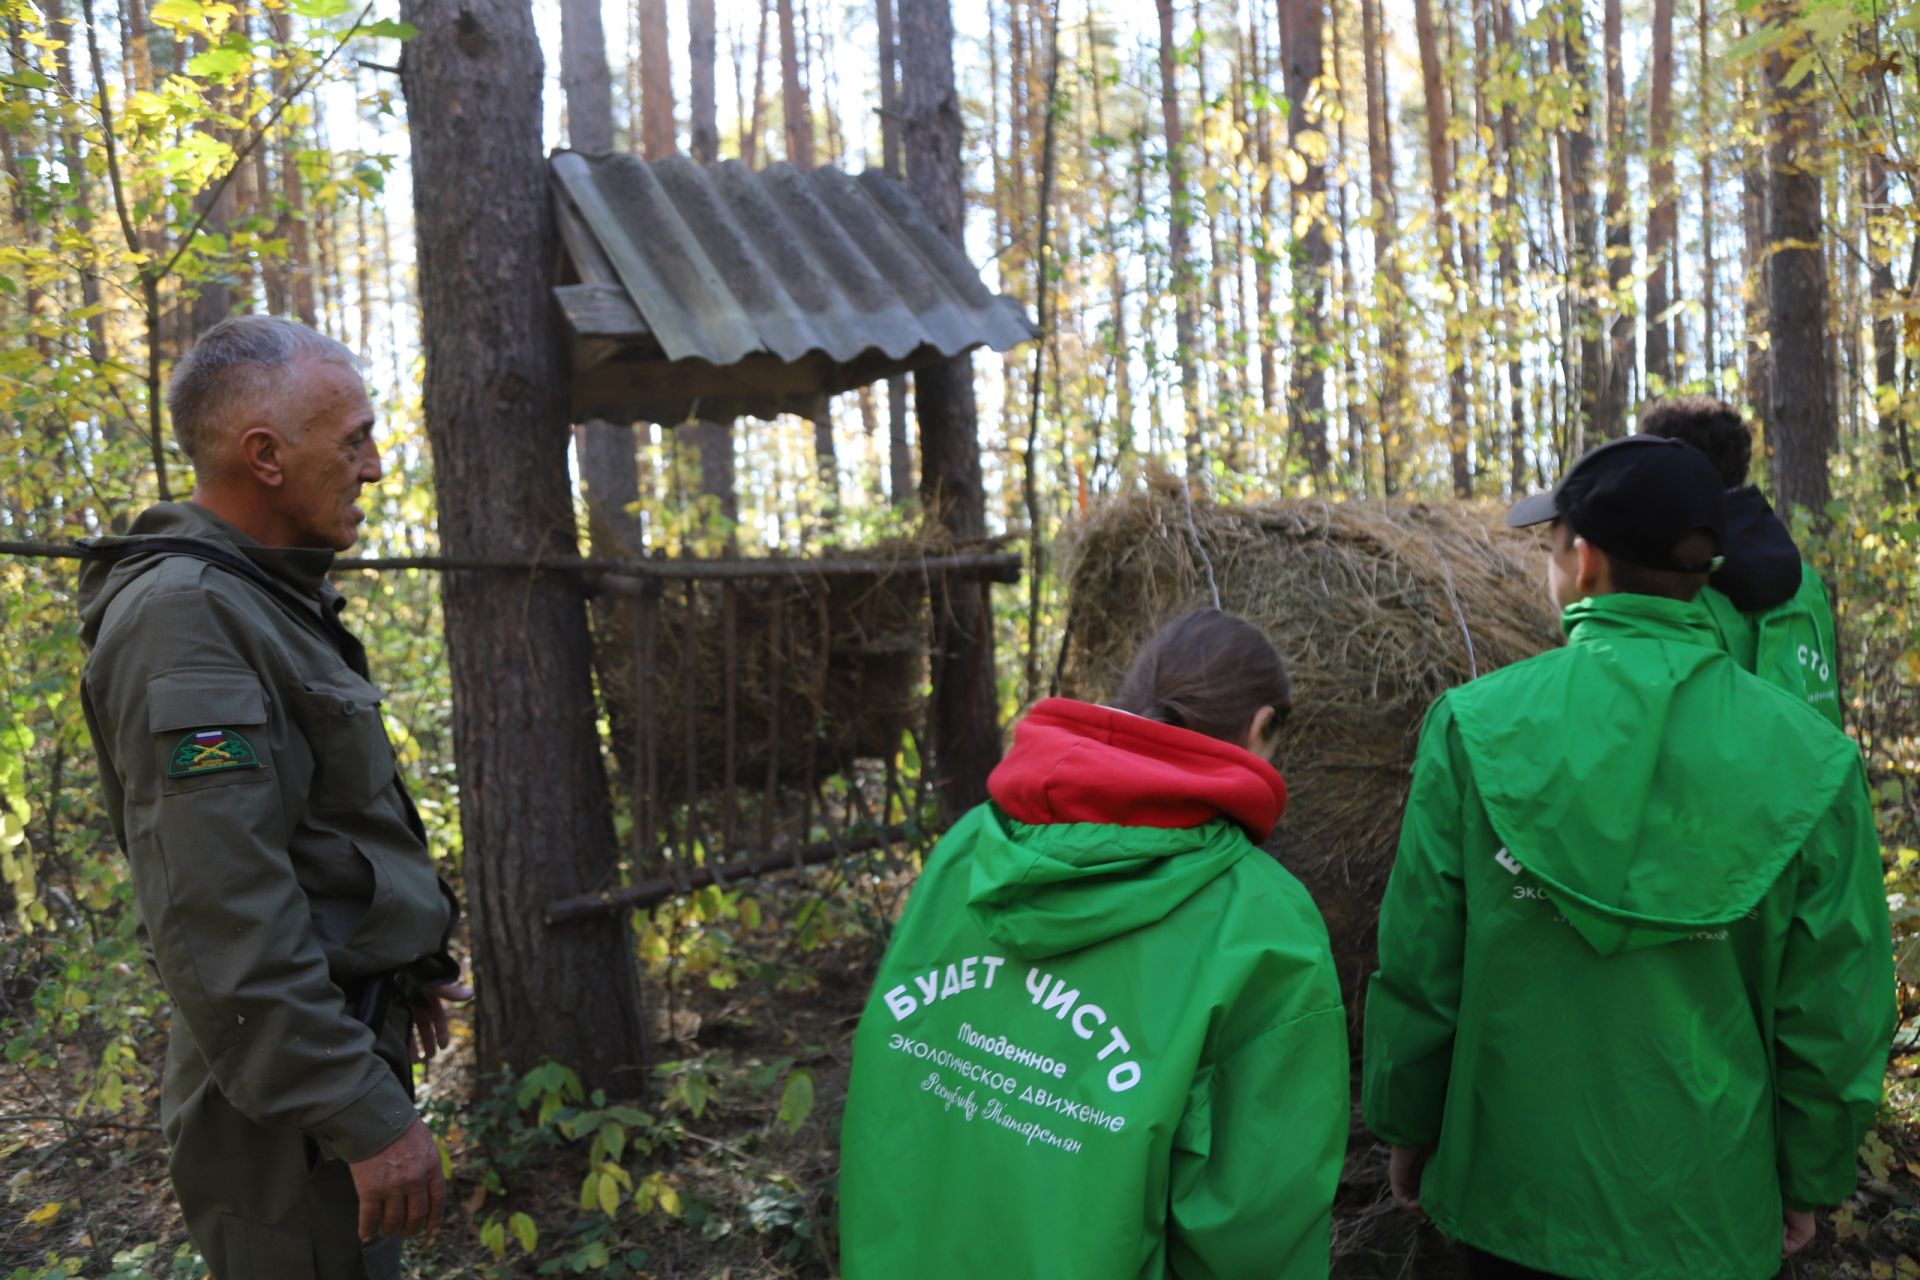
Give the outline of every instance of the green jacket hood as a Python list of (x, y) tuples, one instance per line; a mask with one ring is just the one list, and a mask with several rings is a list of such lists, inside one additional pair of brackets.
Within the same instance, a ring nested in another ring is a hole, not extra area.
[[(1505, 845), (1501, 865), (1533, 875), (1571, 925), (1601, 954), (1616, 954), (1681, 939), (1734, 922), (1752, 910), (1790, 862), (1857, 765), (1857, 748), (1803, 703), (1751, 676), (1718, 649), (1710, 616), (1699, 604), (1624, 593), (1577, 601), (1562, 616), (1570, 644), (1494, 673), (1446, 695), (1492, 826)], [(1735, 740), (1713, 731), (1730, 722), (1758, 726)]]
[(210, 542), (230, 551), (237, 549), (261, 568), (306, 595), (326, 595), (325, 576), (335, 556), (332, 550), (266, 547), (210, 511), (189, 502), (161, 502), (146, 509), (134, 521), (127, 536), (88, 538), (82, 544), (97, 557), (83, 561), (78, 583), (78, 601), (82, 622), (82, 639), (89, 647), (95, 642), (108, 609), (120, 593), (164, 558), (160, 556), (126, 558), (138, 552), (143, 542), (156, 538), (185, 538)]
[(969, 875), (968, 909), (992, 942), (1022, 959), (1039, 959), (1076, 951), (1160, 921), (1253, 849), (1243, 832), (1230, 821), (1218, 820), (1193, 828), (1170, 829), (1083, 822), (1030, 825), (1015, 821), (996, 805), (989, 805), (978, 826)]

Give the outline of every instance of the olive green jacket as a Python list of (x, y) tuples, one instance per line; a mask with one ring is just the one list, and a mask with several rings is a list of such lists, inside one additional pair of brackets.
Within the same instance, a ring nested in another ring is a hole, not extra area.
[[(130, 558), (86, 564), (81, 576), (82, 638), (92, 649), (83, 674), (83, 704), (115, 833), (130, 863), (143, 939), (175, 1008), (174, 1036), (190, 1036), (195, 1054), (169, 1053), (169, 1075), (207, 1071), (232, 1105), (257, 1123), (295, 1128), (350, 1161), (382, 1150), (416, 1118), (407, 1089), (349, 1006), (367, 979), (393, 973), (402, 992), (458, 974), (445, 949), (456, 908), (427, 851), (424, 830), (400, 779), (361, 648), (337, 623), (342, 598), (326, 581), (331, 551), (265, 548), (197, 505), (159, 503), (137, 518), (130, 538), (98, 540), (99, 552)], [(141, 538), (159, 536), (211, 542), (213, 554), (240, 552), (288, 593), (191, 554), (139, 554)], [(166, 1095), (177, 1107), (180, 1091), (170, 1078)]]

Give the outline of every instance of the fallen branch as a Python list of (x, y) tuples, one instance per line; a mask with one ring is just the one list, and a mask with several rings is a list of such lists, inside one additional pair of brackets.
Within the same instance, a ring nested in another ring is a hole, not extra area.
[(661, 876), (621, 888), (562, 899), (549, 905), (543, 918), (549, 926), (651, 906), (667, 899), (685, 895), (715, 883), (716, 870), (724, 881), (756, 878), (769, 874), (835, 862), (845, 855), (871, 850), (903, 839), (920, 829), (904, 824), (896, 824), (867, 835), (811, 843), (777, 855), (691, 869), (681, 880)]

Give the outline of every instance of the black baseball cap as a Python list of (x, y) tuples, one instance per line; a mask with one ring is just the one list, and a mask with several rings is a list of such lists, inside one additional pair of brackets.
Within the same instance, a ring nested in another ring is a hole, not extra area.
[[(1638, 435), (1604, 443), (1582, 456), (1549, 492), (1531, 495), (1512, 507), (1505, 518), (1509, 526), (1526, 527), (1564, 519), (1576, 534), (1609, 555), (1647, 569), (1707, 574), (1718, 566), (1726, 540), (1726, 497), (1719, 473), (1704, 453), (1677, 439)], [(1699, 530), (1712, 536), (1715, 554), (1709, 560), (1686, 562), (1674, 555), (1682, 540)]]

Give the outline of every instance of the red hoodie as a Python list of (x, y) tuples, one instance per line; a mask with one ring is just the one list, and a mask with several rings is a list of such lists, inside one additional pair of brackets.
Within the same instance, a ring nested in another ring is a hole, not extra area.
[(1244, 828), (1255, 843), (1264, 843), (1284, 810), (1287, 796), (1285, 781), (1268, 762), (1235, 745), (1194, 732), (1102, 706), (1061, 698), (1048, 698), (1034, 706), (1016, 728), (1013, 748), (989, 777), (989, 793), (1014, 820), (1034, 825), (1081, 822), (1186, 829), (1226, 815)]

